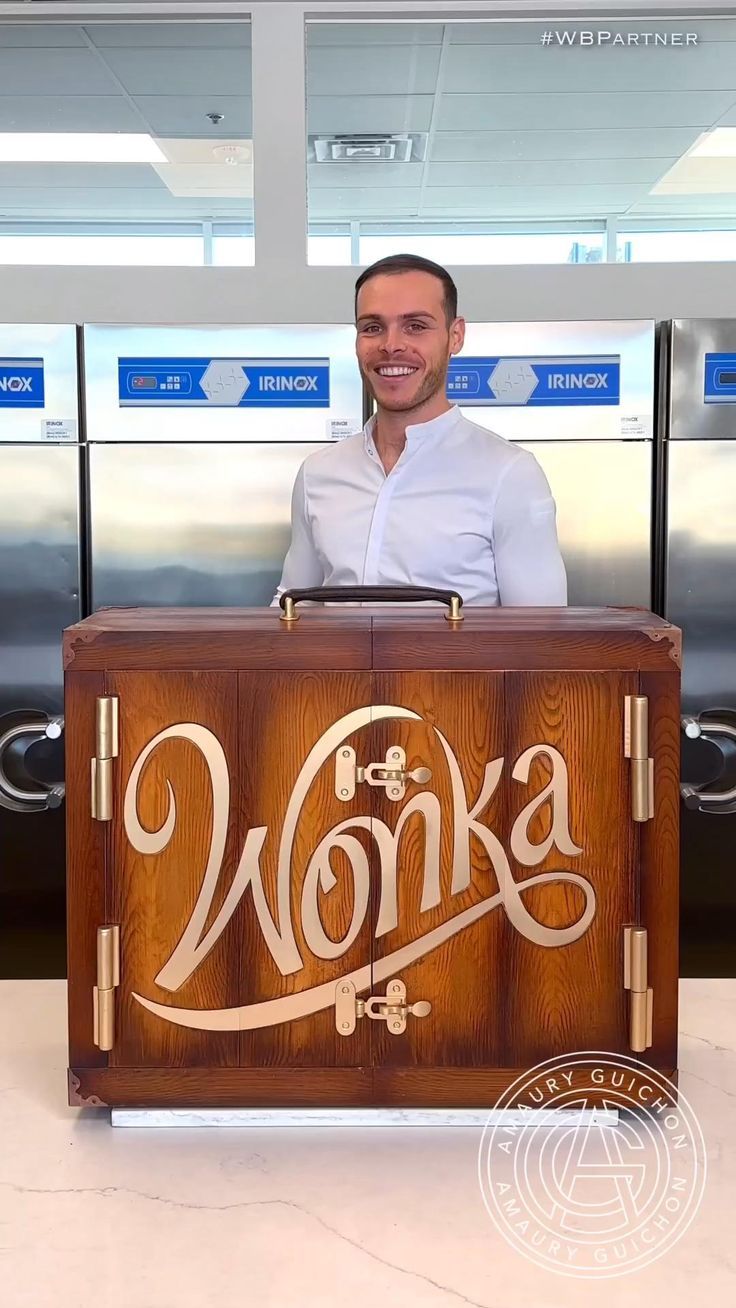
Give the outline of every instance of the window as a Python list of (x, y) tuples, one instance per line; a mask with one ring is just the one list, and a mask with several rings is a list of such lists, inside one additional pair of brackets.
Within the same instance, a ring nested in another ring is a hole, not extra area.
[[(211, 262), (216, 251), (224, 262), (253, 262), (253, 211), (250, 23), (139, 23), (129, 20), (121, 24), (0, 24), (0, 88), (0, 262), (191, 264)], [(244, 235), (241, 252), (230, 246), (215, 249), (214, 224), (226, 222), (250, 224), (250, 244)]]
[[(522, 21), (330, 22), (314, 20), (307, 24), (307, 152), (310, 226), (343, 222), (351, 227), (351, 261), (363, 263), (403, 249), (451, 263), (596, 262), (609, 259), (733, 258), (736, 254), (731, 228), (736, 226), (736, 19), (653, 19)], [(335, 261), (347, 262), (345, 243), (334, 249)]]

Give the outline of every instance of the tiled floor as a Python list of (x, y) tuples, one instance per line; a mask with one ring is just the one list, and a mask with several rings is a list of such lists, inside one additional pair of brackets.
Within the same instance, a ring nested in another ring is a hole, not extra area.
[(515, 1252), (494, 1229), (481, 1201), (475, 1172), (480, 1131), (476, 1128), (260, 1129), (112, 1130), (106, 1113), (66, 1108), (65, 985), (57, 981), (0, 982), (0, 1303), (4, 1308), (93, 1303), (96, 1308), (330, 1308), (453, 1308), (464, 1304), (487, 1308), (607, 1308), (628, 1305), (723, 1308), (736, 1300), (736, 1243), (733, 1214), (736, 1197), (736, 980), (681, 982), (681, 1086), (702, 1121), (710, 1173), (703, 1204), (692, 1227), (669, 1254), (641, 1272), (592, 1284), (542, 1271)]

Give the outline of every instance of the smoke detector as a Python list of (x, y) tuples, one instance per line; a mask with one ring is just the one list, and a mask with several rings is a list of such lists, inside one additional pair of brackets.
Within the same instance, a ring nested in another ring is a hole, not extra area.
[(315, 162), (320, 163), (363, 163), (367, 162), (400, 163), (421, 161), (425, 158), (426, 134), (381, 134), (354, 133), (329, 136), (312, 136), (311, 141)]
[(251, 159), (251, 152), (249, 146), (232, 143), (226, 143), (212, 148), (212, 155), (221, 163), (227, 165), (234, 166), (239, 164), (250, 163)]

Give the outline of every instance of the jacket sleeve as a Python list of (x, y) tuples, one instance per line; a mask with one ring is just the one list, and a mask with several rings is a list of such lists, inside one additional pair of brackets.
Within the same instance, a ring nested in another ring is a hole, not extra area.
[(506, 468), (497, 494), (493, 517), (492, 539), (500, 604), (508, 606), (565, 606), (567, 602), (567, 577), (557, 538), (555, 503), (544, 472), (534, 456), (529, 451), (518, 451), (517, 458)]
[(303, 463), (297, 475), (293, 489), (291, 507), (291, 543), (284, 562), (281, 580), (270, 606), (277, 605), (281, 595), (286, 589), (322, 586), (324, 579), (324, 572), (313, 542), (307, 509), (305, 468)]

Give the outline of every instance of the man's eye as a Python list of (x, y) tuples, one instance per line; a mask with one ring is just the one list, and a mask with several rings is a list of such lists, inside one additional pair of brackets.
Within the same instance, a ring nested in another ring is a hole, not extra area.
[(372, 323), (374, 324), (365, 324), (361, 329), (361, 334), (371, 334), (378, 330), (378, 324)]
[(426, 330), (426, 324), (420, 321), (415, 321), (408, 324), (410, 330), (415, 331), (422, 331)]

